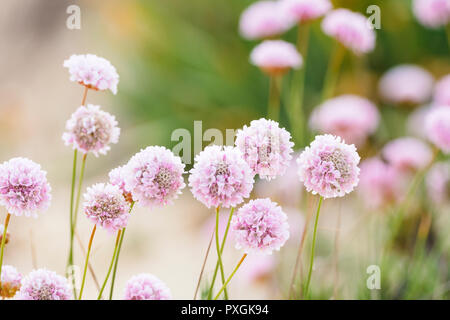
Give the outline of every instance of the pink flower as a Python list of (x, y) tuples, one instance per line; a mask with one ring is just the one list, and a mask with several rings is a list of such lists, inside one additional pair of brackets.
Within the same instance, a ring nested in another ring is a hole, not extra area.
[(373, 134), (376, 130), (379, 122), (379, 112), (375, 105), (370, 101), (364, 98), (354, 95), (344, 95), (325, 101), (322, 105), (318, 106), (313, 112), (310, 119), (310, 125), (312, 129), (320, 131), (322, 133), (328, 133), (342, 137), (346, 142), (358, 145), (362, 145), (369, 135)]
[(434, 81), (433, 77), (427, 70), (415, 65), (399, 65), (388, 70), (382, 77), (379, 83), (379, 92), (383, 99), (387, 102), (395, 104), (421, 104), (427, 101), (430, 97), (432, 92)]
[(361, 195), (366, 206), (378, 208), (395, 203), (399, 200), (402, 195), (403, 187), (401, 174), (396, 168), (389, 164), (384, 162), (379, 157), (374, 157), (366, 160), (361, 163), (360, 181), (357, 190)]
[(15, 298), (18, 300), (70, 300), (73, 298), (72, 294), (72, 290), (67, 279), (56, 274), (55, 272), (44, 269), (39, 269), (31, 272), (23, 279), (21, 287)]
[(7, 264), (2, 267), (1, 278), (0, 296), (4, 298), (12, 298), (20, 288), (22, 279), (22, 274), (18, 272), (16, 268)]
[(120, 166), (111, 170), (109, 173), (109, 180), (111, 184), (117, 186), (122, 191), (123, 195), (128, 202), (131, 203), (133, 202), (132, 194), (131, 194), (130, 190), (127, 189), (126, 184), (125, 177), (126, 179), (126, 166)]
[(314, 141), (301, 154), (297, 161), (299, 168), (298, 172), (300, 179), (304, 184), (308, 192), (312, 192), (312, 194), (318, 194), (325, 198), (343, 197), (346, 194), (352, 192), (357, 185), (359, 180), (359, 170), (358, 165), (360, 158), (354, 145), (348, 145), (339, 137), (327, 134), (316, 136)]
[(132, 277), (126, 284), (125, 291), (124, 300), (172, 300), (170, 289), (166, 286), (167, 285), (155, 276), (150, 274), (144, 274), (144, 273)]
[(415, 109), (408, 117), (407, 122), (407, 131), (412, 135), (419, 138), (423, 139), (427, 139), (427, 137), (425, 127), (425, 123), (426, 117), (428, 113), (433, 107), (428, 105), (425, 105)]
[(418, 170), (425, 168), (432, 160), (432, 150), (427, 144), (418, 139), (410, 137), (403, 137), (391, 141), (385, 145), (382, 151), (382, 156), (386, 161), (400, 171)]
[(375, 47), (376, 35), (373, 29), (369, 25), (365, 16), (359, 13), (353, 12), (347, 9), (337, 9), (328, 13), (322, 21), (322, 28), (325, 34), (336, 39), (338, 41), (345, 47), (351, 50), (356, 54), (363, 54), (372, 51)]
[(86, 215), (93, 223), (106, 229), (108, 232), (113, 233), (125, 227), (126, 227), (130, 214), (129, 213), (130, 206), (123, 196), (123, 194), (119, 187), (110, 184), (98, 183), (87, 189), (87, 191), (84, 195), (84, 211)]
[(254, 283), (270, 279), (274, 274), (277, 264), (276, 257), (273, 255), (252, 255), (247, 257), (245, 263), (241, 266), (238, 274), (239, 282), (244, 282), (242, 283), (249, 284)]
[(120, 132), (120, 128), (117, 127), (117, 122), (114, 116), (104, 111), (100, 110), (100, 106), (88, 104), (87, 107), (81, 106), (74, 112), (66, 124), (66, 128), (67, 132), (64, 133), (62, 138), (67, 146), (72, 145), (73, 148), (78, 150), (85, 154), (91, 151), (96, 157), (100, 154), (106, 154), (110, 149), (109, 144), (118, 142)]
[(260, 178), (270, 180), (278, 176), (284, 175), (292, 157), (294, 143), (290, 142), (291, 134), (283, 128), (280, 128), (278, 123), (272, 120), (262, 119), (252, 121), (249, 127), (245, 126), (237, 132), (235, 142), (236, 146), (242, 153), (245, 160), (253, 171), (254, 174), (259, 174)]
[(313, 20), (317, 19), (324, 15), (330, 10), (332, 9), (332, 3), (328, 0), (281, 0), (281, 6), (285, 11), (287, 16), (293, 21), (297, 23), (306, 23)]
[(232, 219), (230, 227), (234, 237), (237, 249), (243, 249), (245, 253), (272, 254), (273, 250), (279, 250), (285, 243), (289, 237), (289, 226), (286, 215), (278, 205), (267, 198), (261, 199), (251, 200), (238, 210), (237, 214)]
[(75, 81), (91, 89), (98, 90), (105, 90), (109, 89), (113, 94), (117, 94), (117, 86), (119, 81), (119, 77), (114, 66), (107, 60), (92, 54), (87, 54), (85, 55), (72, 55), (69, 59), (65, 60), (63, 66), (69, 69), (70, 76), (70, 80)]
[(427, 116), (425, 125), (427, 134), (429, 140), (446, 154), (450, 153), (450, 108), (446, 106), (442, 107), (436, 107), (431, 110)]
[(125, 167), (124, 175), (125, 177), (125, 189), (130, 191), (134, 200), (144, 207), (162, 206), (169, 204), (181, 194), (181, 190), (185, 187), (183, 176), (185, 167), (180, 158), (164, 147), (158, 146), (150, 146), (133, 156)]
[(280, 75), (285, 73), (292, 68), (296, 69), (301, 67), (303, 60), (300, 54), (295, 47), (296, 46), (282, 40), (266, 40), (255, 47), (252, 51), (250, 57), (251, 63), (259, 67), (264, 72), (270, 75)]
[(450, 106), (450, 73), (442, 78), (437, 82), (434, 90), (433, 103), (433, 104), (437, 105), (446, 106)]
[(195, 163), (193, 167), (190, 171), (189, 184), (194, 197), (208, 207), (233, 207), (244, 201), (244, 198), (248, 198), (253, 187), (254, 179), (254, 175), (251, 169), (244, 159), (241, 152), (236, 148), (226, 146), (224, 147), (213, 145), (207, 147), (195, 157)]
[(37, 217), (37, 211), (48, 209), (51, 199), (51, 188), (47, 180), (45, 171), (41, 170), (41, 166), (26, 158), (14, 158), (0, 165), (0, 205), (6, 207), (7, 212), (18, 216), (23, 215)]
[(450, 0), (414, 0), (413, 5), (413, 10), (414, 14), (419, 22), (426, 27), (435, 28), (439, 27), (444, 26), (450, 22)]
[(429, 171), (427, 175), (426, 180), (427, 191), (430, 198), (437, 204), (443, 204), (450, 199), (450, 162), (440, 162), (433, 165)]
[(239, 24), (240, 32), (242, 36), (248, 39), (255, 39), (268, 38), (282, 34), (290, 28), (293, 24), (285, 17), (278, 1), (260, 1), (252, 4), (242, 13)]

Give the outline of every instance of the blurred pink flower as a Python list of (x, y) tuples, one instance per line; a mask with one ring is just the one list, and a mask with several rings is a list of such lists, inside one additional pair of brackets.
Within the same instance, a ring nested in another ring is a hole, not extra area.
[(281, 40), (265, 40), (254, 48), (251, 53), (250, 56), (251, 63), (259, 67), (264, 72), (270, 75), (280, 75), (286, 73), (289, 69), (293, 68), (295, 69), (300, 68), (303, 63), (302, 57), (295, 47), (295, 46), (288, 42)]
[(343, 197), (348, 193), (352, 192), (357, 185), (359, 180), (359, 170), (358, 166), (360, 159), (355, 146), (346, 144), (341, 138), (327, 134), (325, 135), (318, 135), (308, 148), (307, 146), (297, 160), (299, 167), (298, 173), (301, 181), (303, 182), (308, 192), (312, 192), (312, 194), (318, 194), (325, 198)]
[(69, 69), (70, 76), (70, 80), (75, 81), (91, 89), (98, 90), (105, 90), (109, 89), (113, 94), (117, 94), (117, 86), (119, 81), (119, 77), (114, 66), (107, 60), (92, 54), (87, 54), (85, 55), (72, 55), (69, 59), (65, 60), (63, 66)]
[(424, 26), (432, 28), (436, 28), (444, 26), (450, 22), (450, 0), (414, 0), (413, 5), (413, 10), (414, 14), (419, 22)]
[(283, 176), (292, 157), (294, 143), (290, 141), (291, 134), (283, 128), (280, 128), (278, 123), (272, 120), (262, 119), (251, 121), (250, 126), (244, 125), (243, 129), (237, 130), (235, 145), (242, 153), (245, 161), (248, 163), (254, 174), (259, 174), (260, 178), (270, 180), (278, 176)]
[(450, 74), (443, 77), (437, 82), (435, 86), (433, 100), (433, 104), (441, 106), (450, 106)]
[(124, 299), (127, 300), (171, 300), (172, 298), (170, 290), (165, 283), (155, 276), (151, 274), (144, 273), (142, 274), (136, 275), (129, 279), (125, 286), (125, 290)]
[(41, 169), (40, 165), (26, 158), (14, 158), (5, 162), (0, 165), (0, 205), (5, 207), (8, 213), (18, 216), (23, 215), (37, 217), (37, 211), (48, 209), (51, 199), (51, 188), (46, 177), (46, 172)]
[(55, 272), (44, 269), (39, 269), (31, 271), (22, 281), (21, 287), (15, 298), (17, 300), (70, 300), (73, 298), (72, 294), (72, 290), (67, 279), (55, 273)]
[(430, 198), (437, 204), (443, 204), (450, 199), (450, 162), (440, 162), (433, 165), (430, 169), (427, 175), (426, 180), (427, 191)]
[(246, 262), (241, 266), (238, 274), (239, 282), (242, 282), (246, 284), (250, 284), (269, 279), (274, 273), (277, 264), (277, 260), (275, 255), (251, 255), (246, 258)]
[(420, 140), (412, 137), (403, 137), (391, 141), (384, 146), (382, 150), (382, 156), (392, 166), (401, 171), (419, 170), (425, 168), (431, 161), (433, 156), (431, 148), (427, 144)]
[(432, 108), (432, 106), (426, 105), (420, 107), (415, 109), (408, 117), (407, 122), (407, 129), (408, 133), (416, 137), (423, 139), (427, 139), (427, 136), (425, 128), (425, 123), (426, 117), (428, 113)]
[(259, 1), (250, 5), (241, 15), (239, 25), (241, 35), (248, 39), (259, 39), (270, 38), (281, 34), (288, 30), (293, 25), (286, 17), (281, 9), (279, 1)]
[(118, 124), (114, 116), (100, 109), (100, 106), (89, 104), (86, 106), (80, 106), (72, 115), (66, 124), (66, 131), (62, 137), (66, 145), (78, 150), (85, 154), (91, 151), (96, 157), (100, 154), (106, 154), (110, 149), (109, 144), (118, 142), (120, 132), (120, 128), (117, 127)]
[(376, 131), (379, 121), (379, 112), (375, 105), (367, 99), (354, 95), (343, 95), (326, 101), (321, 105), (314, 109), (311, 115), (310, 122), (310, 127), (323, 133), (328, 133), (342, 137), (346, 142), (358, 145), (362, 145), (365, 141), (367, 137)]
[(321, 17), (327, 13), (328, 11), (332, 9), (332, 3), (328, 0), (280, 0), (283, 10), (285, 10), (287, 16), (293, 21), (297, 23), (306, 23), (310, 21)]
[(441, 107), (435, 107), (431, 110), (427, 116), (426, 121), (426, 127), (427, 135), (429, 140), (446, 154), (450, 154), (450, 108), (446, 106)]
[(285, 243), (289, 237), (289, 225), (287, 221), (287, 216), (277, 204), (267, 198), (261, 199), (251, 200), (239, 209), (236, 215), (232, 217), (231, 228), (236, 244), (236, 249), (243, 249), (245, 253), (268, 254), (272, 254), (273, 250), (279, 250)]
[(329, 12), (322, 21), (322, 28), (325, 34), (334, 38), (344, 46), (358, 55), (370, 52), (375, 48), (376, 36), (375, 31), (371, 28), (367, 22), (367, 18), (362, 14), (345, 9), (340, 8)]
[(419, 66), (406, 64), (404, 65), (399, 65), (388, 70), (381, 78), (379, 84), (379, 92), (382, 98), (387, 102), (395, 104), (421, 104), (426, 102), (431, 96), (434, 82), (433, 76), (426, 70)]
[(3, 298), (12, 298), (20, 288), (22, 279), (22, 274), (18, 272), (16, 268), (12, 266), (8, 265), (3, 265), (1, 273), (1, 279), (0, 296)]
[(223, 207), (227, 208), (236, 206), (249, 197), (254, 183), (254, 175), (251, 169), (244, 159), (241, 152), (236, 148), (226, 146), (224, 147), (213, 145), (207, 147), (195, 157), (195, 163), (193, 167), (190, 171), (189, 184), (194, 197), (208, 207)]

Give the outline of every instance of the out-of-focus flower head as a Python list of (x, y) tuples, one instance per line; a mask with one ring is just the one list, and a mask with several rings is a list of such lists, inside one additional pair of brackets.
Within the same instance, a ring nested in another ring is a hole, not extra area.
[(292, 68), (296, 69), (301, 67), (303, 63), (302, 57), (295, 47), (295, 46), (288, 42), (281, 40), (266, 40), (255, 47), (250, 54), (250, 59), (251, 63), (260, 68), (264, 72), (270, 75), (283, 75)]
[(71, 146), (85, 154), (92, 152), (96, 157), (100, 154), (106, 154), (110, 149), (110, 143), (117, 143), (120, 135), (120, 128), (117, 127), (118, 124), (114, 116), (100, 109), (100, 106), (89, 104), (86, 106), (81, 106), (72, 114), (70, 119), (66, 123), (66, 131), (63, 135), (63, 140), (67, 146)]
[(441, 106), (450, 106), (450, 74), (443, 77), (436, 83), (434, 91), (433, 100), (433, 104)]
[(259, 174), (260, 178), (270, 180), (278, 176), (284, 175), (292, 157), (294, 143), (290, 141), (291, 134), (283, 128), (280, 128), (278, 123), (272, 120), (262, 119), (252, 121), (249, 126), (245, 126), (237, 132), (236, 137), (235, 145), (242, 153), (245, 160), (249, 165), (255, 174)]
[(189, 181), (189, 185), (194, 196), (198, 200), (208, 207), (223, 207), (227, 208), (236, 206), (249, 197), (254, 183), (254, 175), (250, 167), (244, 159), (242, 154), (239, 149), (227, 146), (224, 147), (213, 145), (207, 147), (195, 157), (195, 163), (190, 172)]
[(418, 139), (411, 137), (401, 137), (403, 138), (398, 138), (389, 142), (383, 147), (382, 154), (383, 158), (390, 164), (400, 171), (413, 171), (425, 168), (431, 161), (433, 156), (431, 148), (424, 142)]
[(65, 60), (63, 66), (69, 69), (70, 76), (70, 80), (75, 81), (85, 86), (90, 89), (99, 90), (105, 90), (109, 89), (113, 94), (117, 94), (117, 86), (119, 81), (119, 77), (114, 66), (107, 60), (92, 54), (85, 54), (80, 55), (72, 55), (69, 59)]
[(129, 279), (125, 286), (125, 290), (124, 299), (127, 300), (171, 300), (172, 296), (170, 290), (165, 283), (155, 276), (151, 274), (144, 273), (142, 274), (136, 275)]
[(419, 22), (423, 25), (430, 28), (436, 28), (441, 27), (447, 25), (450, 21), (450, 0), (414, 0), (413, 5), (413, 10), (414, 14)]
[(22, 278), (22, 274), (18, 272), (16, 268), (12, 266), (8, 265), (3, 265), (1, 273), (1, 279), (0, 296), (3, 298), (12, 298), (20, 288)]
[(252, 255), (246, 258), (246, 262), (240, 268), (238, 275), (239, 281), (248, 284), (262, 282), (269, 280), (274, 274), (277, 264), (277, 260), (275, 255)]
[(310, 120), (310, 125), (312, 129), (320, 131), (322, 133), (328, 133), (342, 137), (346, 142), (358, 145), (362, 145), (368, 136), (376, 131), (379, 121), (379, 113), (377, 108), (372, 102), (365, 98), (353, 95), (343, 95), (326, 101), (315, 109), (312, 114)]
[(358, 166), (360, 159), (355, 146), (347, 144), (339, 137), (327, 134), (316, 136), (314, 141), (302, 152), (297, 160), (299, 168), (298, 172), (300, 179), (304, 184), (308, 192), (319, 195), (325, 198), (343, 197), (348, 193), (352, 192), (357, 185), (359, 180), (359, 172), (360, 170)]
[(405, 64), (396, 66), (388, 70), (381, 78), (379, 84), (379, 92), (382, 98), (387, 102), (395, 104), (415, 105), (426, 103), (431, 96), (433, 88), (434, 80), (433, 76), (426, 70), (419, 66)]
[(429, 196), (436, 204), (440, 205), (445, 203), (450, 200), (450, 162), (438, 162), (432, 166), (427, 174), (426, 180), (427, 192)]
[(369, 25), (365, 16), (359, 13), (350, 11), (350, 10), (341, 8), (329, 12), (322, 21), (322, 28), (325, 34), (336, 39), (339, 42), (345, 47), (351, 50), (358, 55), (367, 53), (371, 51), (375, 48), (376, 36), (375, 32)]
[(73, 298), (72, 294), (72, 290), (67, 279), (55, 273), (55, 272), (44, 269), (40, 269), (31, 271), (22, 281), (21, 287), (20, 289), (14, 298), (17, 300), (70, 300)]
[(281, 0), (280, 4), (286, 15), (290, 19), (296, 23), (307, 23), (311, 21), (319, 18), (325, 15), (328, 11), (332, 9), (332, 3), (328, 0)]
[(435, 107), (429, 112), (427, 116), (425, 125), (428, 139), (444, 153), (446, 154), (450, 153), (450, 109), (447, 105), (442, 107)]
[(41, 166), (26, 158), (14, 158), (5, 162), (0, 165), (0, 205), (5, 207), (8, 213), (18, 216), (23, 215), (37, 217), (37, 211), (45, 210), (49, 207), (51, 199), (51, 187), (47, 180), (45, 171), (41, 170)]
[[(0, 244), (3, 238), (4, 229), (4, 225), (2, 224), (0, 224)], [(10, 234), (7, 230), (6, 235), (5, 245), (6, 243), (7, 245), (10, 240)]]
[(425, 105), (415, 109), (408, 117), (407, 122), (407, 132), (412, 135), (419, 138), (427, 140), (427, 137), (425, 128), (425, 124), (426, 118), (428, 113), (433, 107), (429, 105)]
[(246, 253), (267, 254), (271, 254), (274, 250), (278, 251), (285, 243), (289, 237), (289, 226), (286, 215), (278, 205), (267, 198), (261, 199), (251, 200), (239, 209), (236, 215), (233, 216), (231, 223), (231, 230), (236, 243), (236, 249), (243, 249)]

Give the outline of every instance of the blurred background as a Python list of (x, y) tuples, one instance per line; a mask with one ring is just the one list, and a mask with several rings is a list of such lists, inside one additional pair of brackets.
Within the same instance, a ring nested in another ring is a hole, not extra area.
[[(244, 40), (238, 33), (239, 15), (253, 1), (245, 0), (155, 0), (101, 1), (3, 0), (0, 15), (0, 70), (0, 161), (17, 156), (27, 157), (41, 164), (46, 171), (53, 190), (52, 207), (38, 218), (13, 217), (10, 226), (11, 239), (5, 254), (5, 264), (15, 265), (22, 274), (43, 266), (64, 275), (69, 238), (69, 198), (73, 150), (65, 146), (61, 138), (66, 121), (81, 102), (83, 87), (69, 81), (68, 71), (61, 64), (72, 54), (92, 53), (110, 60), (120, 75), (118, 94), (90, 91), (86, 101), (101, 106), (116, 117), (122, 130), (119, 142), (106, 156), (88, 156), (85, 187), (93, 183), (106, 181), (109, 170), (127, 162), (132, 155), (147, 145), (174, 146), (177, 142), (171, 141), (171, 132), (180, 127), (193, 132), (194, 120), (201, 120), (203, 128), (236, 129), (266, 115), (269, 81), (258, 69), (249, 63), (249, 53), (257, 42)], [(382, 270), (382, 290), (369, 290), (366, 286), (368, 265), (380, 265), (380, 245), (391, 220), (379, 213), (364, 210), (357, 195), (353, 194), (343, 199), (326, 201), (322, 211), (315, 270), (312, 283), (313, 297), (326, 299), (387, 298), (401, 299), (416, 298), (448, 299), (450, 295), (450, 269), (449, 206), (438, 208), (430, 233), (429, 246), (416, 269), (404, 271), (412, 253), (410, 239), (414, 239), (423, 207), (418, 206), (395, 237), (397, 250), (388, 257)], [(407, 63), (421, 65), (437, 79), (450, 73), (450, 55), (444, 29), (432, 30), (424, 28), (413, 18), (410, 0), (333, 0), (334, 7), (346, 7), (364, 14), (368, 5), (377, 4), (381, 9), (381, 29), (377, 31), (377, 49), (365, 56), (346, 55), (336, 92), (365, 96), (376, 103), (382, 115), (382, 124), (371, 141), (374, 149), (405, 133), (407, 116), (411, 111), (383, 104), (378, 96), (377, 83), (383, 72), (396, 65)], [(122, 250), (114, 298), (122, 298), (124, 284), (132, 275), (144, 272), (153, 273), (167, 283), (176, 299), (192, 299), (209, 238), (213, 213), (194, 200), (187, 187), (182, 197), (171, 206), (151, 211), (137, 208), (133, 213)], [(230, 297), (248, 299), (287, 298), (289, 281), (308, 209), (315, 208), (316, 199), (306, 195), (298, 184), (298, 203), (288, 204), (292, 235), (286, 248), (268, 258), (251, 257), (230, 286)], [(332, 44), (317, 22), (312, 26), (306, 77), (305, 108), (308, 113), (318, 104)], [(96, 234), (91, 262), (99, 281), (103, 280), (113, 251), (114, 237), (102, 231)], [(81, 7), (81, 30), (70, 30), (66, 27), (67, 7), (75, 3)], [(254, 196), (267, 193), (283, 205), (284, 199), (277, 195), (285, 183), (277, 179), (268, 186), (255, 188)], [(77, 233), (86, 247), (92, 225), (80, 214)], [(225, 254), (226, 270), (231, 271), (241, 254), (230, 242)], [(85, 297), (95, 298), (97, 290), (89, 274)], [(215, 256), (213, 250), (206, 270), (204, 288), (211, 277)], [(81, 267), (85, 257), (81, 248), (76, 245), (75, 260)], [(282, 38), (294, 43), (297, 35), (294, 28)], [(282, 113), (280, 121), (282, 127), (290, 128), (286, 116)], [(339, 250), (335, 250), (337, 224), (339, 228)], [(7, 214), (1, 209), (1, 220)]]

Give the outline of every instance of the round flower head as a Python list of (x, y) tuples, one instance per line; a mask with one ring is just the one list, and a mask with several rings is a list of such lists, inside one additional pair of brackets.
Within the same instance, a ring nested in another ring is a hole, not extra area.
[(282, 40), (266, 40), (253, 49), (250, 56), (251, 63), (259, 67), (264, 72), (270, 75), (280, 75), (286, 73), (289, 69), (294, 68), (296, 69), (302, 66), (303, 60), (300, 54), (295, 47), (296, 46)]
[(339, 137), (327, 134), (316, 136), (314, 141), (301, 154), (297, 161), (299, 168), (298, 172), (300, 179), (304, 184), (308, 192), (312, 192), (314, 194), (318, 194), (324, 198), (328, 198), (341, 197), (348, 193), (352, 192), (357, 185), (359, 180), (359, 170), (358, 165), (360, 158), (354, 145), (348, 145)]
[(433, 107), (428, 105), (424, 105), (418, 108), (417, 108), (408, 116), (407, 123), (407, 132), (411, 135), (426, 140), (427, 138), (425, 127), (425, 123), (426, 117), (428, 113)]
[(123, 195), (128, 202), (132, 204), (133, 200), (130, 190), (127, 189), (125, 180), (126, 170), (126, 166), (120, 166), (111, 170), (109, 173), (109, 180), (111, 184), (117, 186), (122, 191)]
[(414, 0), (413, 5), (413, 10), (414, 14), (419, 22), (423, 25), (430, 28), (436, 28), (444, 26), (450, 22), (450, 0)]
[(388, 70), (381, 78), (379, 84), (379, 92), (383, 99), (387, 102), (395, 104), (421, 104), (427, 101), (430, 97), (432, 92), (434, 81), (433, 77), (427, 70), (415, 65), (399, 65)]
[(66, 127), (67, 132), (63, 133), (63, 139), (66, 145), (72, 145), (74, 149), (77, 149), (85, 154), (91, 151), (96, 157), (100, 154), (106, 154), (110, 148), (109, 144), (118, 142), (120, 132), (120, 128), (117, 127), (118, 124), (114, 116), (101, 110), (99, 106), (89, 104), (86, 106), (81, 106), (75, 111), (67, 122)]
[(72, 290), (67, 279), (55, 273), (55, 272), (44, 269), (39, 269), (31, 271), (22, 281), (21, 287), (15, 298), (18, 300), (70, 300), (73, 298), (72, 294)]
[(90, 89), (99, 90), (105, 90), (109, 89), (113, 94), (117, 94), (117, 86), (119, 81), (119, 77), (114, 66), (107, 60), (92, 54), (88, 54), (84, 55), (72, 55), (69, 59), (65, 60), (63, 66), (69, 69), (70, 76), (70, 80), (75, 81), (85, 86)]
[(281, 0), (281, 5), (287, 16), (293, 21), (297, 23), (306, 23), (321, 17), (327, 13), (328, 11), (332, 9), (332, 3), (328, 0)]
[(170, 290), (165, 283), (155, 276), (150, 274), (140, 274), (135, 276), (134, 276), (126, 283), (124, 299), (127, 300), (171, 300), (172, 298)]
[(249, 127), (245, 126), (237, 132), (235, 142), (236, 146), (242, 153), (245, 160), (249, 165), (255, 174), (259, 174), (260, 178), (270, 180), (275, 177), (284, 174), (292, 158), (293, 148), (294, 143), (290, 142), (291, 134), (283, 128), (280, 128), (278, 123), (272, 120), (262, 119), (252, 121)]
[(450, 154), (450, 108), (446, 106), (442, 107), (434, 107), (427, 115), (425, 127), (426, 127), (427, 135), (429, 140), (446, 154)]
[(1, 279), (0, 296), (3, 298), (12, 298), (20, 288), (21, 284), (22, 276), (15, 267), (8, 265), (3, 265), (1, 275)]
[(432, 158), (432, 150), (427, 144), (418, 139), (410, 137), (403, 137), (391, 141), (385, 145), (382, 151), (382, 156), (389, 164), (402, 171), (415, 170), (419, 170), (426, 167), (430, 162)]
[(279, 250), (285, 243), (289, 237), (289, 226), (287, 222), (287, 216), (277, 204), (273, 202), (268, 198), (262, 199), (251, 200), (238, 210), (237, 214), (233, 216), (231, 223), (231, 228), (236, 244), (236, 249), (243, 249), (245, 253), (272, 254), (273, 250)]
[(433, 100), (433, 104), (437, 105), (446, 106), (450, 106), (450, 74), (449, 74), (440, 79), (437, 83), (434, 90)]
[(84, 211), (88, 218), (95, 224), (104, 228), (111, 233), (113, 233), (120, 229), (126, 227), (128, 221), (130, 205), (125, 199), (120, 188), (111, 184), (98, 183), (88, 188), (86, 193), (84, 195)]
[[(4, 225), (2, 224), (0, 224), (0, 243), (1, 243), (3, 236), (4, 229)], [(5, 239), (5, 246), (10, 240), (10, 233), (7, 231)]]
[(169, 204), (181, 194), (181, 190), (185, 187), (183, 176), (185, 166), (182, 162), (180, 157), (176, 156), (169, 150), (164, 147), (156, 146), (151, 146), (142, 150), (131, 158), (125, 168), (125, 183), (126, 189), (130, 191), (134, 200), (138, 202), (142, 206), (159, 206)]
[(371, 29), (365, 16), (359, 13), (353, 12), (347, 9), (337, 9), (328, 13), (322, 22), (322, 28), (325, 34), (336, 39), (339, 42), (345, 47), (351, 50), (356, 54), (363, 54), (372, 51), (375, 47), (376, 35), (373, 29)]
[(260, 1), (252, 4), (242, 13), (239, 24), (240, 32), (242, 36), (248, 39), (255, 39), (268, 38), (282, 34), (289, 29), (292, 25), (290, 21), (287, 20), (278, 1)]
[(207, 147), (195, 157), (195, 163), (190, 172), (189, 181), (189, 185), (194, 196), (198, 200), (208, 207), (223, 207), (227, 208), (236, 206), (249, 196), (253, 187), (254, 179), (254, 175), (251, 169), (244, 159), (241, 152), (236, 148), (227, 146), (223, 147), (212, 145)]
[(47, 180), (45, 171), (41, 170), (41, 166), (26, 158), (14, 158), (0, 165), (0, 205), (5, 207), (8, 213), (18, 216), (23, 215), (37, 217), (37, 211), (41, 210), (45, 210), (49, 207), (51, 198), (51, 188)]
[(429, 171), (426, 178), (426, 184), (429, 197), (437, 204), (443, 204), (450, 199), (450, 162), (440, 162), (433, 165)]
[(353, 95), (344, 95), (325, 101), (322, 105), (318, 106), (313, 112), (310, 119), (310, 125), (312, 129), (320, 131), (322, 133), (328, 133), (342, 137), (346, 142), (358, 145), (363, 144), (368, 136), (376, 131), (379, 121), (379, 112), (375, 105), (370, 101), (361, 97)]

